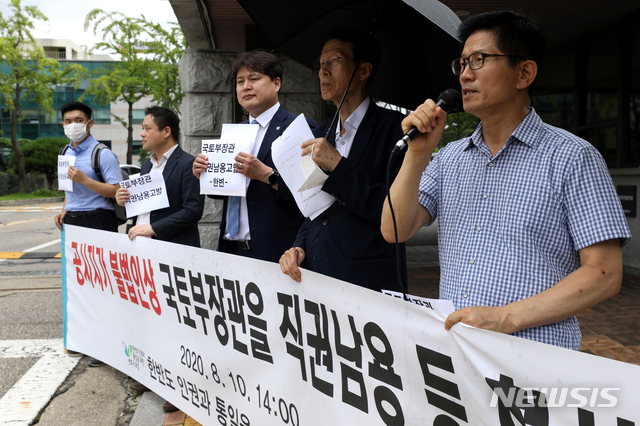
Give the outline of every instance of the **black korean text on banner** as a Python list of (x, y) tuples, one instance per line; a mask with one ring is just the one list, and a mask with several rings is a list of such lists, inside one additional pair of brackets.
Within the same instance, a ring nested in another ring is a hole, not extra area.
[[(105, 356), (105, 361), (140, 381), (205, 425), (219, 424), (316, 426), (326, 424), (375, 425), (470, 425), (481, 424), (505, 426), (522, 424), (576, 426), (637, 425), (636, 395), (640, 395), (639, 367), (469, 327), (457, 326), (446, 332), (441, 317), (432, 311), (307, 271), (302, 284), (283, 278), (278, 265), (147, 239), (128, 240), (126, 235), (98, 231), (65, 225), (65, 258), (68, 300), (69, 347), (94, 356)], [(162, 315), (155, 313), (151, 291), (162, 292), (156, 296)], [(145, 264), (148, 276), (156, 287), (144, 286)], [(161, 337), (148, 332), (163, 329)], [(561, 382), (563, 389), (547, 388)], [(102, 339), (93, 338), (98, 331)]]
[[(404, 417), (401, 405), (392, 388), (403, 391), (402, 378), (395, 372), (393, 366), (394, 358), (392, 349), (388, 339), (380, 326), (373, 322), (367, 322), (359, 332), (353, 316), (348, 315), (349, 329), (341, 328), (336, 312), (331, 310), (331, 321), (329, 321), (326, 305), (303, 299), (304, 312), (302, 312), (298, 295), (278, 293), (278, 301), (283, 310), (282, 322), (279, 328), (282, 336), (285, 340), (287, 354), (296, 359), (300, 367), (300, 376), (303, 381), (310, 382), (313, 389), (330, 397), (338, 397), (345, 403), (365, 413), (369, 413), (371, 399), (379, 415), (386, 425), (404, 425)], [(304, 314), (312, 315), (315, 329), (305, 333), (302, 327)], [(335, 362), (339, 362), (339, 386), (335, 386), (331, 381), (325, 380), (326, 376), (333, 377)], [(365, 344), (374, 361), (363, 367), (363, 349)], [(367, 390), (364, 375), (365, 373), (379, 384), (372, 389)], [(329, 329), (333, 327), (334, 344), (338, 360), (334, 361)], [(345, 345), (342, 340), (343, 333), (350, 333), (353, 346)], [(304, 348), (305, 344), (313, 349), (307, 365)], [(325, 379), (321, 378), (320, 370), (324, 372)], [(383, 350), (378, 349), (381, 343)], [(357, 392), (349, 390), (356, 388)]]

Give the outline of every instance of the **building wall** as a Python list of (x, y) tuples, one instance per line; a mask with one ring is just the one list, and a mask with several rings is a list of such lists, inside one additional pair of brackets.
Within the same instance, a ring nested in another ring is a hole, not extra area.
[[(201, 151), (201, 143), (203, 139), (216, 139), (220, 137), (223, 123), (233, 123), (235, 104), (234, 86), (231, 70), (234, 59), (241, 52), (235, 51), (195, 50), (190, 49), (184, 53), (180, 62), (180, 76), (182, 89), (185, 94), (181, 107), (182, 129), (183, 136), (181, 145), (184, 150), (194, 155)], [(284, 77), (279, 97), (282, 106), (289, 111), (296, 114), (302, 113), (318, 122), (323, 118), (324, 104), (319, 94), (319, 87), (316, 74), (296, 62), (285, 57), (281, 57)], [(219, 224), (222, 217), (222, 201), (207, 198), (203, 217), (199, 223), (202, 248), (216, 249), (219, 236)], [(240, 121), (240, 117), (236, 117), (236, 121)]]

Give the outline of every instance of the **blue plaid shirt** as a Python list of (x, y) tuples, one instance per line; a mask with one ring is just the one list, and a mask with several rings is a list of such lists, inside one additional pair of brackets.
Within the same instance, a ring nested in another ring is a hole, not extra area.
[[(624, 246), (631, 235), (605, 162), (596, 149), (589, 143), (564, 130), (544, 124), (532, 108), (530, 113), (509, 138), (503, 148), (493, 158), (482, 139), (482, 122), (471, 137), (447, 145), (425, 170), (420, 183), (419, 201), (437, 221), (441, 270), (440, 298), (452, 300), (457, 309), (469, 306), (502, 306), (537, 294), (551, 287), (580, 266), (578, 250), (608, 239), (619, 238)], [(513, 335), (567, 348), (579, 350), (581, 335), (577, 319), (572, 317), (561, 322), (519, 331)]]

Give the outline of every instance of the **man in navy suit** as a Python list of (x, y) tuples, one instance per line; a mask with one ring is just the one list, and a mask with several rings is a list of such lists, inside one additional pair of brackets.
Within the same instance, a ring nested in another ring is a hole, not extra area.
[[(297, 281), (301, 280), (300, 266), (310, 270), (378, 291), (384, 289), (400, 290), (398, 276), (406, 283), (406, 261), (404, 244), (400, 248), (400, 271), (398, 271), (394, 245), (387, 243), (380, 232), (381, 211), (386, 194), (386, 169), (393, 146), (402, 136), (400, 124), (404, 117), (399, 113), (378, 107), (368, 96), (368, 89), (380, 63), (380, 48), (372, 37), (353, 29), (344, 29), (330, 35), (317, 62), (322, 97), (338, 105), (354, 72), (355, 76), (339, 112), (340, 120), (325, 140), (324, 135), (330, 124), (328, 120), (315, 131), (316, 138), (303, 143), (303, 156), (311, 153), (313, 161), (330, 175), (321, 189), (335, 197), (335, 202), (314, 220), (306, 219), (292, 247), (283, 254), (280, 260), (282, 271)], [(395, 155), (391, 170), (391, 181), (396, 176), (402, 161), (402, 155)]]
[[(135, 218), (134, 225), (129, 231), (128, 235), (131, 240), (138, 236), (150, 237), (165, 241), (197, 247), (201, 247), (197, 223), (203, 215), (204, 196), (200, 194), (199, 182), (191, 172), (191, 166), (194, 160), (193, 156), (183, 151), (177, 143), (179, 132), (179, 118), (175, 112), (165, 107), (155, 106), (145, 109), (145, 118), (142, 125), (142, 147), (152, 153), (142, 166), (141, 175), (147, 174), (153, 171), (162, 172), (169, 201), (169, 207), (142, 214)], [(121, 206), (129, 196), (127, 189), (121, 187), (116, 193), (116, 199)]]
[[(280, 106), (278, 95), (281, 87), (283, 73), (281, 64), (275, 55), (262, 51), (251, 51), (240, 54), (233, 64), (232, 71), (235, 79), (238, 103), (250, 113), (249, 119), (243, 123), (259, 124), (256, 141), (251, 152), (241, 152), (235, 158), (236, 171), (246, 176), (249, 180), (246, 197), (212, 197), (224, 199), (224, 212), (220, 230), (219, 251), (269, 261), (277, 262), (283, 251), (291, 246), (304, 219), (298, 208), (292, 195), (275, 168), (271, 155), (271, 145), (297, 117)], [(198, 178), (208, 167), (208, 156), (199, 153), (193, 165), (193, 174)], [(311, 129), (315, 129), (315, 123), (308, 119)]]
[[(203, 214), (204, 196), (199, 194), (200, 188), (199, 183), (190, 170), (195, 157), (183, 151), (177, 143), (179, 135), (179, 117), (173, 110), (159, 106), (153, 106), (145, 109), (145, 116), (142, 126), (142, 147), (151, 153), (150, 158), (145, 161), (141, 169), (141, 176), (155, 171), (163, 174), (169, 203), (169, 207), (138, 215), (134, 220), (134, 225), (127, 234), (131, 240), (137, 237), (149, 237), (178, 244), (200, 247), (199, 233), (197, 224)], [(119, 188), (116, 193), (117, 204), (123, 205), (130, 195), (126, 188)], [(140, 393), (149, 389), (141, 383), (135, 381), (130, 387)], [(167, 401), (162, 405), (165, 412), (173, 412), (179, 409)]]

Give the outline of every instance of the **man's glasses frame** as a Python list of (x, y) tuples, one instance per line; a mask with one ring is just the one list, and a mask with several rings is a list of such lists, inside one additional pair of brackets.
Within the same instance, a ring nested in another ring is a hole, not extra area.
[(333, 56), (333, 57), (327, 60), (323, 60), (319, 58), (314, 61), (313, 65), (313, 69), (317, 72), (321, 70), (326, 66), (330, 69), (334, 69), (338, 67), (340, 62), (343, 58), (339, 56)]
[(467, 58), (460, 57), (452, 61), (451, 66), (452, 71), (454, 75), (459, 75), (463, 73), (467, 65), (468, 65), (471, 70), (478, 70), (482, 68), (487, 57), (511, 57), (518, 58), (522, 60), (526, 60), (526, 58), (520, 55), (492, 54), (485, 53), (481, 52), (473, 52)]

